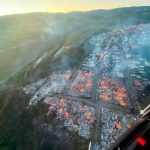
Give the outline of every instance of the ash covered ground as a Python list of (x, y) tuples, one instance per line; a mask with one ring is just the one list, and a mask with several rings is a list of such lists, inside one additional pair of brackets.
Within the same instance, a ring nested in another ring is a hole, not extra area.
[(56, 71), (36, 82), (27, 85), (22, 89), (26, 95), (30, 95), (31, 98), (27, 110), (38, 105), (45, 108), (44, 114), (48, 117), (51, 117), (59, 122), (67, 132), (72, 132), (74, 133), (86, 141), (96, 143), (92, 146), (100, 150), (107, 150), (110, 146), (116, 142), (118, 138), (130, 128), (135, 123), (139, 116), (138, 113), (142, 106), (142, 100), (146, 95), (146, 90), (150, 85), (150, 41), (149, 43), (150, 35), (150, 24), (142, 24), (138, 25), (133, 25), (115, 28), (110, 32), (95, 35), (90, 38), (87, 43), (91, 49), (91, 54), (87, 57), (85, 59), (82, 65), (77, 70), (62, 70)]

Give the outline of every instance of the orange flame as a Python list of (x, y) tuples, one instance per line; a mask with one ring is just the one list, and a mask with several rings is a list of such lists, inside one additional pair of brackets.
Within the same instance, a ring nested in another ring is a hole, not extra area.
[(83, 93), (86, 91), (82, 88), (81, 90), (80, 88), (80, 92)]
[(123, 98), (127, 97), (127, 95), (119, 91), (116, 91), (112, 93), (116, 95), (116, 100), (123, 100)]
[(52, 110), (53, 108), (53, 106), (49, 106), (49, 110)]
[(120, 122), (116, 122), (115, 126), (117, 129), (121, 129), (121, 123)]
[(120, 105), (124, 107), (128, 105), (127, 104), (126, 102), (121, 102)]
[(68, 120), (69, 117), (69, 113), (67, 112), (65, 112), (65, 115)]

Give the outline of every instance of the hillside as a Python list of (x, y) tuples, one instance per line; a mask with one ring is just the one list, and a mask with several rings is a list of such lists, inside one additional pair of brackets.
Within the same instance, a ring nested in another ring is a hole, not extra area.
[[(17, 72), (19, 71), (30, 62), (34, 60), (42, 55), (46, 52), (51, 53), (55, 53), (61, 49), (61, 53), (57, 54), (57, 58), (58, 57), (65, 52), (71, 51), (78, 48), (87, 38), (94, 34), (110, 30), (115, 27), (123, 25), (128, 25), (135, 24), (144, 23), (148, 22), (149, 18), (149, 7), (136, 7), (132, 8), (128, 8), (109, 10), (100, 10), (85, 12), (75, 12), (63, 14), (63, 13), (56, 14), (40, 13), (26, 14), (7, 16), (1, 16), (0, 19), (0, 71), (0, 82), (2, 83)], [(128, 13), (133, 14), (128, 16)], [(64, 48), (67, 47), (68, 51)]]

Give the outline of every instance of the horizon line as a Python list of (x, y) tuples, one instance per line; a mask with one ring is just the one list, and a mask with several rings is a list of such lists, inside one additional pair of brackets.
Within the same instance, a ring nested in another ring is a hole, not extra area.
[(37, 13), (41, 13), (56, 14), (66, 14), (76, 12), (85, 12), (96, 11), (101, 10), (106, 11), (118, 9), (129, 8), (130, 8), (134, 7), (132, 8), (137, 7), (150, 7), (150, 5), (143, 5), (139, 6), (132, 6), (118, 7), (111, 8), (109, 9), (110, 8), (106, 9), (107, 8), (103, 9), (102, 8), (96, 9), (83, 10), (79, 10), (65, 11), (67, 12), (61, 11), (54, 12), (52, 11), (38, 11), (24, 12), (18, 13), (20, 12), (16, 13), (12, 13), (4, 15), (1, 15), (0, 13), (0, 17), (3, 16), (19, 15), (28, 14)]

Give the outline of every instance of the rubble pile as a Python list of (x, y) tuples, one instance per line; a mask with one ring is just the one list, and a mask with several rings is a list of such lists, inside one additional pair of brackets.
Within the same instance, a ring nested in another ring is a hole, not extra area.
[(132, 40), (131, 40), (125, 44), (127, 45), (128, 43), (128, 53), (126, 56), (126, 60), (128, 65), (129, 73), (131, 80), (133, 90), (132, 97), (133, 95), (136, 99), (139, 95), (141, 97), (143, 94), (144, 89), (149, 85), (150, 85), (150, 80), (149, 76), (150, 72), (149, 73), (150, 65), (150, 60), (147, 54), (148, 51), (146, 47), (150, 47), (150, 41), (149, 43), (150, 33), (149, 35), (150, 28), (150, 24), (144, 24), (146, 25), (144, 25), (142, 24), (136, 27), (133, 27), (137, 29), (131, 37)]
[(67, 101), (66, 99), (59, 99), (55, 97), (46, 97), (44, 101), (45, 104), (49, 105), (49, 107), (48, 114), (54, 112), (56, 113), (57, 119), (60, 119), (63, 123), (63, 125), (71, 131), (76, 131), (82, 137), (86, 138), (90, 138), (92, 128), (96, 118), (95, 117), (95, 110), (94, 108), (84, 104), (80, 102)]
[(104, 76), (100, 81), (99, 86), (99, 98), (100, 100), (116, 104), (118, 105), (118, 104), (124, 107), (125, 107), (129, 105), (129, 106), (131, 105), (127, 95), (126, 93), (126, 89), (125, 86), (121, 85), (121, 82), (117, 83), (117, 82), (113, 80), (109, 77)]
[(136, 58), (136, 59), (132, 61), (130, 67), (129, 65), (130, 69), (129, 67), (130, 74), (132, 81), (133, 86), (135, 87), (137, 91), (143, 91), (145, 87), (149, 84), (148, 79), (148, 72), (145, 71), (148, 70), (149, 70), (150, 66), (145, 66), (145, 61), (146, 63), (148, 62), (144, 59), (143, 58), (141, 59)]
[(117, 140), (127, 129), (131, 128), (134, 123), (135, 123), (137, 119), (137, 115), (136, 117), (132, 115), (128, 114), (124, 114), (121, 112), (115, 111), (108, 109), (103, 109), (102, 112), (101, 123), (101, 127), (102, 125), (100, 132), (101, 143), (100, 147), (101, 150), (105, 150), (109, 148), (112, 144), (114, 144)]
[(76, 77), (73, 81), (68, 91), (68, 95), (75, 96), (80, 96), (88, 98), (91, 97), (91, 90), (93, 86), (93, 79), (92, 81), (93, 75), (94, 75), (92, 71), (78, 71)]
[(89, 70), (94, 70), (98, 63), (98, 59), (99, 61), (98, 56), (96, 53), (93, 53), (88, 56), (90, 57), (87, 57), (85, 62), (82, 64), (84, 65), (82, 65), (84, 70), (91, 69)]
[(92, 50), (89, 56), (85, 58), (85, 60), (81, 67), (82, 67), (83, 70), (90, 70), (94, 72), (95, 72), (100, 68), (96, 68), (99, 66), (101, 60), (102, 61), (104, 59), (104, 55), (102, 45), (105, 39), (105, 36), (108, 34), (102, 33), (104, 34), (96, 35), (95, 37), (95, 35), (91, 37), (87, 43), (87, 47), (90, 48), (92, 48)]
[(67, 91), (69, 87), (70, 80), (72, 75), (72, 72), (71, 71), (67, 71), (65, 74), (59, 73), (53, 73), (52, 75), (45, 79), (43, 79), (36, 83), (30, 84), (32, 85), (27, 85), (24, 89), (25, 93), (28, 94), (30, 92), (33, 96), (31, 100), (30, 101), (30, 105), (34, 105), (39, 101), (43, 99), (43, 98), (47, 96), (51, 96), (55, 94), (66, 93), (67, 93)]

